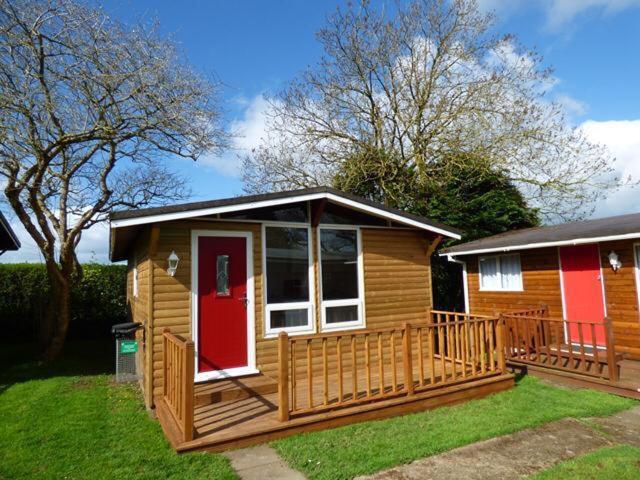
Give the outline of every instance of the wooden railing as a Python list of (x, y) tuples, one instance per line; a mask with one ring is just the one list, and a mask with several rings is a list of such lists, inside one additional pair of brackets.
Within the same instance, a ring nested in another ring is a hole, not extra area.
[(279, 335), (279, 419), (284, 421), (295, 415), (315, 413), (403, 396), (410, 396), (425, 391), (501, 373), (506, 371), (500, 320), (496, 317), (484, 317), (444, 312), (432, 312), (430, 322), (406, 324), (396, 327), (290, 337), (285, 332)]
[(182, 441), (193, 440), (194, 408), (194, 342), (173, 334), (166, 328), (163, 333), (163, 377), (164, 381), (163, 394), (163, 399), (169, 411), (173, 417), (182, 435)]
[[(528, 364), (618, 381), (618, 368), (610, 318), (605, 318), (603, 322), (583, 321), (569, 321), (549, 317), (521, 315), (512, 313), (500, 315), (505, 325), (505, 347), (507, 362)], [(598, 344), (599, 337), (604, 340), (604, 344)]]
[(536, 317), (548, 317), (548, 305), (542, 304), (537, 307), (532, 307), (532, 308), (513, 311), (506, 312), (504, 313), (513, 316)]

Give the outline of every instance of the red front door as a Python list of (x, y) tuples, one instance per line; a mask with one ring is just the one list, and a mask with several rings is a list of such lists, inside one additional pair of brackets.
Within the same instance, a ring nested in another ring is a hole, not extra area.
[[(564, 294), (564, 303), (566, 320), (573, 322), (593, 321), (600, 324), (604, 322), (605, 312), (599, 250), (597, 245), (590, 244), (560, 248), (560, 256)], [(569, 339), (575, 343), (579, 342), (581, 328), (583, 340), (588, 346), (592, 341), (591, 327), (587, 325), (578, 325), (572, 322), (569, 327)], [(605, 345), (604, 328), (598, 325), (595, 329), (596, 341), (598, 345)]]
[(248, 366), (247, 333), (247, 274), (246, 237), (223, 237), (201, 236), (198, 240), (198, 373), (244, 367)]

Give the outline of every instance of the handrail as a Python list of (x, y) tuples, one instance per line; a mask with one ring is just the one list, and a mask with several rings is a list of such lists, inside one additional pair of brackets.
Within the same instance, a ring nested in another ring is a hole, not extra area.
[(183, 441), (189, 441), (193, 439), (194, 412), (194, 342), (173, 334), (166, 328), (163, 333), (163, 400), (181, 432)]
[(406, 323), (400, 326), (325, 333), (300, 336), (290, 336), (282, 331), (278, 338), (278, 376), (279, 420), (284, 421), (296, 416), (404, 396), (408, 397), (420, 392), (474, 380), (506, 372), (502, 321), (497, 317), (468, 315), (459, 313), (437, 311), (430, 314), (445, 315), (448, 321), (434, 322)]
[[(601, 321), (586, 320), (574, 321), (548, 317), (520, 315), (512, 313), (499, 315), (505, 324), (504, 347), (507, 361), (549, 368), (579, 374), (607, 379), (613, 382), (618, 380), (618, 368), (610, 318), (606, 318)], [(598, 343), (598, 333), (603, 333), (604, 345)], [(603, 347), (607, 350), (602, 352)]]

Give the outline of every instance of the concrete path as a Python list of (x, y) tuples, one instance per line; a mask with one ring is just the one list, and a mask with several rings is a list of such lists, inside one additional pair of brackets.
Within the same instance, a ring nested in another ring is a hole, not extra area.
[(431, 479), (450, 480), (464, 478), (470, 480), (490, 478), (494, 480), (524, 478), (536, 472), (547, 469), (560, 462), (589, 452), (604, 447), (622, 443), (640, 446), (640, 406), (610, 417), (598, 418), (581, 421), (573, 419), (566, 419), (541, 426), (535, 429), (526, 430), (462, 447), (442, 454), (426, 458), (369, 476), (359, 478), (370, 480), (427, 480)]
[[(604, 447), (619, 444), (628, 444), (640, 447), (640, 406), (612, 416), (582, 420), (565, 419), (535, 428), (465, 446), (442, 454), (422, 459), (368, 476), (359, 478), (363, 480), (444, 480), (479, 480), (489, 478), (493, 480), (509, 480), (526, 477), (539, 471), (547, 469), (560, 462)], [(266, 445), (231, 451), (224, 454), (230, 459), (231, 464), (242, 480), (280, 479), (285, 480), (305, 480), (304, 474), (288, 466), (273, 448)]]
[(286, 464), (274, 449), (266, 445), (260, 445), (260, 446), (230, 451), (223, 454), (231, 461), (232, 466), (242, 480), (264, 480), (268, 479), (297, 480), (305, 480), (304, 475), (298, 471), (291, 468)]

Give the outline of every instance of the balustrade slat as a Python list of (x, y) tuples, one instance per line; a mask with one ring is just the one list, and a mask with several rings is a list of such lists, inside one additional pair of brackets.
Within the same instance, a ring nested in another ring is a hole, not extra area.
[[(581, 361), (581, 370), (586, 372), (587, 368), (585, 350), (584, 343), (583, 322), (576, 322), (578, 329), (579, 346), (579, 350)], [(571, 344), (571, 339), (569, 339), (569, 348), (571, 349), (572, 345)]]
[(395, 335), (395, 331), (392, 331), (390, 335), (390, 354), (391, 358), (390, 358), (392, 378), (392, 392), (397, 392), (397, 365), (396, 356)]
[(369, 397), (371, 396), (371, 363), (370, 342), (370, 338), (369, 334), (365, 334), (365, 365), (366, 387), (366, 396)]
[(429, 328), (428, 335), (429, 349), (428, 347), (429, 357), (430, 379), (431, 385), (435, 384), (436, 380), (435, 375), (436, 366), (435, 368), (435, 328)]
[(352, 380), (353, 384), (352, 389), (353, 390), (352, 397), (355, 401), (358, 396), (358, 385), (357, 364), (356, 339), (355, 335), (351, 335), (351, 343), (352, 365)]
[(344, 395), (343, 392), (343, 372), (342, 349), (342, 343), (341, 341), (342, 337), (337, 337), (336, 342), (336, 351), (338, 363), (338, 401), (342, 403)]
[(596, 335), (596, 327), (593, 323), (590, 326), (590, 331), (592, 343), (592, 348), (594, 360), (594, 367), (595, 373), (599, 375), (600, 373), (599, 348), (598, 350)]
[(424, 358), (423, 347), (422, 328), (418, 326), (417, 333), (418, 355), (419, 381), (419, 386), (424, 386), (425, 375), (424, 370)]

